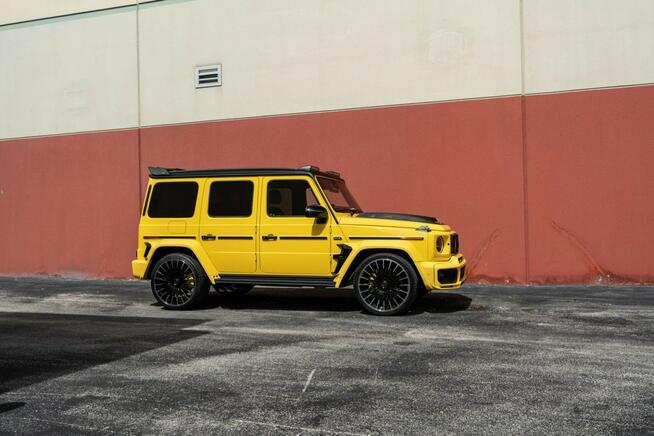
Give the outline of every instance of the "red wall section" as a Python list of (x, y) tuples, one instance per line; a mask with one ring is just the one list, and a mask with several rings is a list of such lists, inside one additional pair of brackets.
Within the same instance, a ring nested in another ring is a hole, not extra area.
[[(138, 188), (146, 183), (148, 166), (169, 166), (190, 168), (313, 165), (341, 171), (366, 211), (402, 211), (436, 216), (461, 233), (462, 249), (470, 261), (471, 279), (498, 282), (576, 283), (609, 282), (654, 282), (654, 131), (651, 118), (654, 113), (654, 86), (521, 97), (503, 98), (155, 127), (140, 130), (131, 130), (0, 141), (0, 274), (59, 274), (71, 276), (130, 277), (141, 198)], [(524, 208), (523, 163), (526, 159), (527, 204)]]
[(527, 118), (529, 278), (537, 282), (654, 282), (654, 126), (654, 86), (639, 87), (537, 96), (528, 96), (526, 107)]
[(401, 211), (433, 215), (450, 224), (460, 233), (463, 251), (472, 262), (471, 271), (475, 279), (486, 278), (493, 281), (525, 281), (521, 102), (519, 97), (505, 98), (275, 117), (148, 128), (142, 130), (142, 181), (146, 180), (147, 166), (169, 166), (187, 168), (270, 166), (292, 167), (309, 164), (340, 171), (364, 209), (370, 211)]
[(139, 204), (138, 183), (138, 132), (134, 130), (4, 141), (0, 143), (0, 274), (28, 274), (43, 273), (76, 276), (127, 277), (131, 275), (130, 262), (134, 255)]

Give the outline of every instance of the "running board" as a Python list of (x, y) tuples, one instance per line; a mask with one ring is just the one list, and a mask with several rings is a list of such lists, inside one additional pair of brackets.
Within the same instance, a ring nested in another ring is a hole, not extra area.
[(330, 287), (334, 287), (335, 285), (333, 277), (315, 276), (289, 276), (267, 275), (243, 275), (223, 274), (219, 277), (215, 277), (215, 284), (247, 284), (258, 285), (281, 286), (307, 286)]

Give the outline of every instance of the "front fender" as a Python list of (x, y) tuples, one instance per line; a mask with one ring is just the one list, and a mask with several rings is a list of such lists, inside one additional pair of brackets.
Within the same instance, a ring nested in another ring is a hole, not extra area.
[[(338, 274), (335, 279), (335, 286), (338, 287), (345, 285), (344, 280), (351, 275), (363, 256), (368, 252), (371, 254), (382, 252), (402, 252), (407, 256), (415, 267), (417, 259), (422, 259), (425, 255), (426, 247), (424, 241), (406, 240), (395, 240), (387, 239), (379, 240), (372, 239), (360, 241), (351, 240), (346, 243), (352, 250), (340, 269)], [(416, 270), (424, 281), (423, 273), (416, 268)]]

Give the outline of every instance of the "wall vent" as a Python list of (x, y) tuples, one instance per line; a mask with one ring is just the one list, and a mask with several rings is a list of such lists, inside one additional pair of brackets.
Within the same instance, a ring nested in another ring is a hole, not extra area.
[(200, 88), (218, 86), (222, 85), (222, 64), (216, 64), (214, 65), (200, 66), (195, 68), (195, 88)]

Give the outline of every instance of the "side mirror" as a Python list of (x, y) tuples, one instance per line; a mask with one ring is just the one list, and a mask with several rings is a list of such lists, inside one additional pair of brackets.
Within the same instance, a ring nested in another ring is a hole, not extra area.
[(305, 216), (308, 217), (322, 219), (326, 219), (328, 215), (326, 208), (317, 204), (314, 204), (306, 206), (305, 211)]

